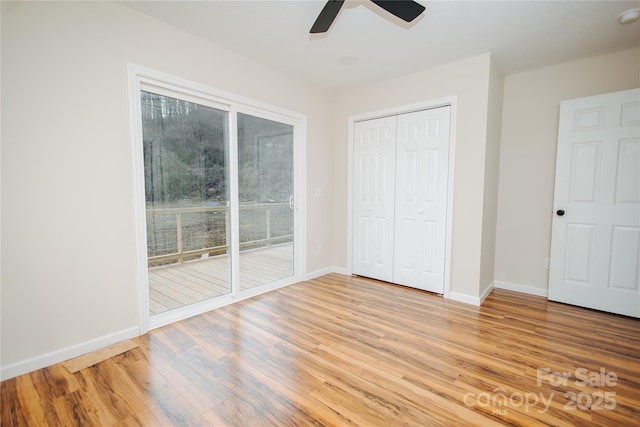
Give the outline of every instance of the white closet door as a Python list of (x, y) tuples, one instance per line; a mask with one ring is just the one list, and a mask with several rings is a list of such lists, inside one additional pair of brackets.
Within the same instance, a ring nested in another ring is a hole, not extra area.
[(549, 299), (557, 301), (631, 316), (640, 317), (640, 89), (626, 91), (566, 101), (561, 103), (558, 143), (551, 250), (549, 286)]
[(397, 166), (395, 193), (395, 233), (393, 282), (438, 293), (443, 293), (444, 287), (448, 169), (450, 122), (450, 106), (398, 115)]
[(391, 282), (393, 278), (394, 187), (396, 141), (396, 117), (390, 117), (356, 123), (354, 128), (353, 217), (353, 273), (359, 275)]

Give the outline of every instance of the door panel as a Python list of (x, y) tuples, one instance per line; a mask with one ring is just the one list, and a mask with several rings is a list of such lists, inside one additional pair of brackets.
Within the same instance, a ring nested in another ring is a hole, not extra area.
[(353, 260), (353, 270), (354, 274), (392, 282), (393, 264), (394, 190), (396, 125), (396, 118), (392, 117), (355, 123), (354, 130), (353, 219), (353, 234), (354, 249)]
[(611, 257), (611, 273), (608, 287), (637, 292), (640, 284), (638, 278), (640, 274), (640, 227), (630, 227), (614, 226), (613, 231)]
[(430, 274), (434, 273), (434, 265), (438, 260), (436, 256), (437, 247), (436, 249), (437, 233), (437, 222), (425, 220), (421, 224), (421, 230), (419, 234), (423, 243), (422, 268), (422, 273)]
[(438, 189), (439, 178), (438, 174), (439, 170), (439, 149), (435, 148), (426, 150), (425, 173), (425, 181), (422, 185), (425, 193), (424, 196), (425, 203), (432, 204), (436, 204), (438, 201)]
[(616, 196), (615, 198), (617, 203), (636, 203), (640, 202), (640, 168), (637, 167), (640, 162), (640, 138), (621, 140), (619, 143), (619, 150), (616, 189)]
[(264, 118), (242, 113), (237, 113), (237, 124), (239, 220), (239, 283), (241, 292), (293, 276), (295, 271), (294, 260), (294, 213), (291, 198), (294, 193), (294, 161), (293, 126)]
[[(549, 287), (549, 299), (626, 315), (640, 317), (640, 110), (640, 89), (562, 102), (561, 106), (556, 173)], [(557, 215), (561, 209), (564, 215)]]
[(230, 270), (229, 245), (228, 137), (226, 126), (229, 113), (208, 106), (148, 91), (141, 91), (140, 96), (145, 193), (149, 305), (149, 315), (155, 315), (228, 294), (232, 291)]
[(600, 168), (600, 163), (601, 141), (595, 142), (577, 143), (572, 146), (570, 189), (570, 201), (574, 203), (582, 202), (583, 203), (595, 203), (596, 185)]
[(400, 166), (396, 173), (395, 191), (396, 195), (395, 218), (396, 227), (405, 231), (397, 234), (394, 247), (394, 282), (400, 284), (440, 293), (444, 291), (444, 280), (446, 217), (450, 114), (450, 107), (434, 109), (405, 114), (398, 116), (398, 138), (396, 154)]
[(589, 277), (589, 273), (591, 269), (591, 254), (593, 250), (593, 236), (594, 224), (567, 224), (566, 248), (565, 281), (570, 281), (574, 283), (585, 285), (591, 285)]

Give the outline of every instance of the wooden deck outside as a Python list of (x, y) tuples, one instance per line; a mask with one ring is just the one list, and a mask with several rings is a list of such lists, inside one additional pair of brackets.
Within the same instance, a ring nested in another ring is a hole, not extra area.
[[(199, 260), (158, 267), (149, 268), (149, 284), (150, 310), (151, 314), (155, 314), (219, 296), (230, 292), (230, 260), (228, 254)], [(289, 243), (270, 247), (240, 252), (240, 289), (244, 290), (293, 275), (293, 244)]]

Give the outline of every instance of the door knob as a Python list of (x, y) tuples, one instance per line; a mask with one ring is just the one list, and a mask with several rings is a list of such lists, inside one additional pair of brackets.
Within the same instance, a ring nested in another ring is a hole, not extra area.
[(564, 216), (565, 212), (563, 209), (558, 209), (560, 210), (557, 210), (556, 214), (559, 216)]

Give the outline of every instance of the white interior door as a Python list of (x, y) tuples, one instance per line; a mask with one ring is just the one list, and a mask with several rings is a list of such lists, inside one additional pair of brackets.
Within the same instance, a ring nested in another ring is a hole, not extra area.
[(549, 287), (549, 299), (557, 301), (640, 318), (640, 89), (619, 92), (566, 101), (561, 104), (557, 157)]
[(356, 123), (354, 127), (353, 212), (353, 273), (355, 274), (391, 282), (393, 273), (394, 184), (396, 139), (396, 117), (389, 117)]
[(395, 194), (395, 204), (394, 283), (401, 284), (439, 293), (443, 292), (444, 282), (446, 221), (450, 114), (450, 106), (398, 115), (397, 165)]

